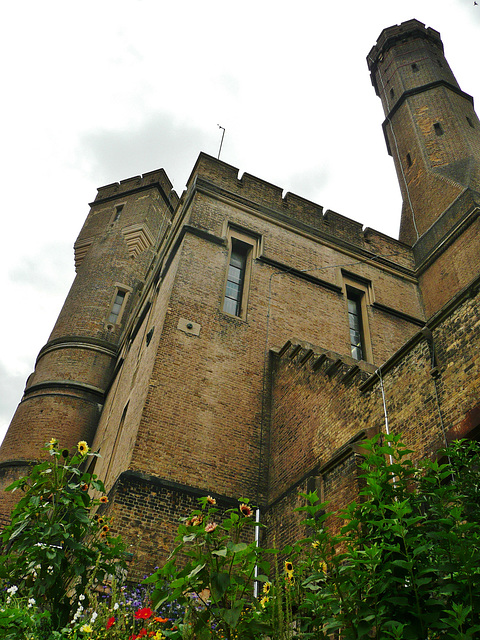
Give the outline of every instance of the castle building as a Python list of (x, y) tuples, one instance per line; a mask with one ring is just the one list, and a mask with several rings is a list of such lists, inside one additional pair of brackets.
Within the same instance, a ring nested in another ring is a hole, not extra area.
[[(163, 169), (100, 188), (75, 245), (76, 278), (47, 344), (42, 349), (0, 451), (0, 486), (25, 473), (41, 447), (53, 436), (71, 448), (84, 439), (100, 454), (94, 470), (105, 482), (115, 529), (123, 534), (133, 553), (132, 575), (148, 571), (171, 549), (179, 517), (189, 511), (200, 495), (212, 494), (226, 508), (244, 497), (259, 505), (268, 543), (283, 544), (299, 534), (298, 491), (314, 487), (337, 508), (355, 497), (358, 465), (357, 444), (368, 435), (388, 429), (402, 435), (417, 457), (431, 456), (455, 437), (475, 437), (480, 425), (479, 289), (480, 285), (480, 124), (471, 99), (459, 86), (447, 62), (439, 33), (415, 20), (385, 29), (366, 58), (374, 87), (383, 104), (386, 148), (393, 157), (404, 201), (399, 241), (278, 188), (202, 153), (195, 164), (184, 193), (179, 199)], [(11, 494), (2, 497), (3, 520), (8, 518)]]

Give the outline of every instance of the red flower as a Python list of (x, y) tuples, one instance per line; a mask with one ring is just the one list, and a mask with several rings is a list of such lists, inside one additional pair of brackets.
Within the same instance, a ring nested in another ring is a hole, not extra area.
[(132, 634), (129, 638), (129, 640), (136, 640), (138, 636), (136, 634)]
[(137, 638), (141, 638), (147, 635), (147, 630), (144, 628), (142, 628), (139, 633), (138, 632)]
[(164, 623), (165, 623), (169, 621), (169, 618), (155, 617), (154, 620), (155, 622)]
[(110, 617), (107, 622), (106, 627), (107, 630), (111, 628), (115, 623), (115, 617)]
[[(150, 608), (145, 608), (138, 610), (135, 614), (135, 619), (148, 619), (152, 616), (153, 612)], [(140, 637), (142, 636), (137, 636)]]

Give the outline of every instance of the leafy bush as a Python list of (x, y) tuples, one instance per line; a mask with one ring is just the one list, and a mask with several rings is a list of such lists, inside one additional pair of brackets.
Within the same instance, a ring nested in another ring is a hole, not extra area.
[(383, 444), (378, 437), (365, 443), (366, 456), (361, 467), (364, 487), (359, 502), (353, 502), (341, 515), (346, 521), (338, 536), (332, 535), (324, 525), (330, 514), (325, 513), (326, 505), (319, 504), (315, 493), (305, 495), (307, 505), (300, 510), (308, 515), (305, 523), (315, 532), (296, 552), (303, 555), (304, 592), (300, 605), (299, 623), (304, 637), (327, 638), (334, 632), (341, 632), (342, 639), (379, 638), (401, 638), (407, 640), (474, 638), (480, 633), (480, 498), (479, 445), (475, 442), (457, 442), (446, 453), (449, 461), (444, 464), (428, 460), (418, 469), (408, 457), (410, 452), (395, 435), (389, 444)]
[(18, 480), (8, 487), (10, 491), (20, 490), (25, 493), (13, 510), (11, 524), (5, 528), (1, 534), (3, 555), (0, 559), (0, 577), (5, 584), (17, 588), (22, 597), (35, 600), (37, 607), (50, 613), (53, 627), (60, 627), (70, 620), (74, 603), (80, 595), (93, 590), (97, 584), (102, 584), (108, 577), (117, 573), (125, 566), (123, 559), (124, 550), (120, 538), (110, 537), (110, 528), (106, 519), (92, 514), (91, 509), (108, 500), (105, 496), (95, 500), (91, 497), (90, 490), (104, 492), (103, 483), (95, 476), (83, 471), (88, 457), (98, 455), (90, 452), (86, 442), (79, 442), (76, 451), (61, 450), (57, 441), (53, 439), (44, 447), (48, 454), (48, 459), (34, 466), (29, 475)]

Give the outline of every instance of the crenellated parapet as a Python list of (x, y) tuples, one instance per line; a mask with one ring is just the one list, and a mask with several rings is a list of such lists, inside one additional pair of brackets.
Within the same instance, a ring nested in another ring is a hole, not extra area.
[(97, 188), (97, 194), (93, 205), (137, 191), (149, 189), (153, 186), (157, 186), (168, 200), (170, 205), (173, 209), (177, 206), (179, 199), (164, 169), (158, 169), (141, 175), (132, 177), (124, 180)]
[(324, 211), (322, 206), (290, 192), (285, 192), (282, 188), (247, 173), (240, 174), (238, 169), (206, 154), (201, 153), (189, 179), (183, 200), (188, 200), (189, 195), (196, 190), (203, 190), (211, 195), (232, 200), (240, 206), (247, 207), (293, 228), (297, 227), (302, 233), (309, 233), (332, 243), (338, 242), (350, 246), (353, 250), (360, 249), (388, 258), (394, 255), (394, 260), (404, 267), (410, 268), (414, 265), (410, 247), (371, 228), (364, 228), (361, 223), (331, 210)]

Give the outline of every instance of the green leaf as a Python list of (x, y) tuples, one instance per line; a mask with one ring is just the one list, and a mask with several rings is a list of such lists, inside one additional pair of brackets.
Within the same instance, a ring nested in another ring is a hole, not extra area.
[(213, 573), (211, 577), (211, 593), (214, 600), (218, 602), (223, 596), (227, 590), (230, 585), (230, 577), (229, 573), (221, 572)]
[(239, 603), (230, 609), (225, 609), (221, 610), (221, 614), (223, 618), (227, 625), (233, 629), (237, 626), (239, 618), (243, 608), (243, 603)]

